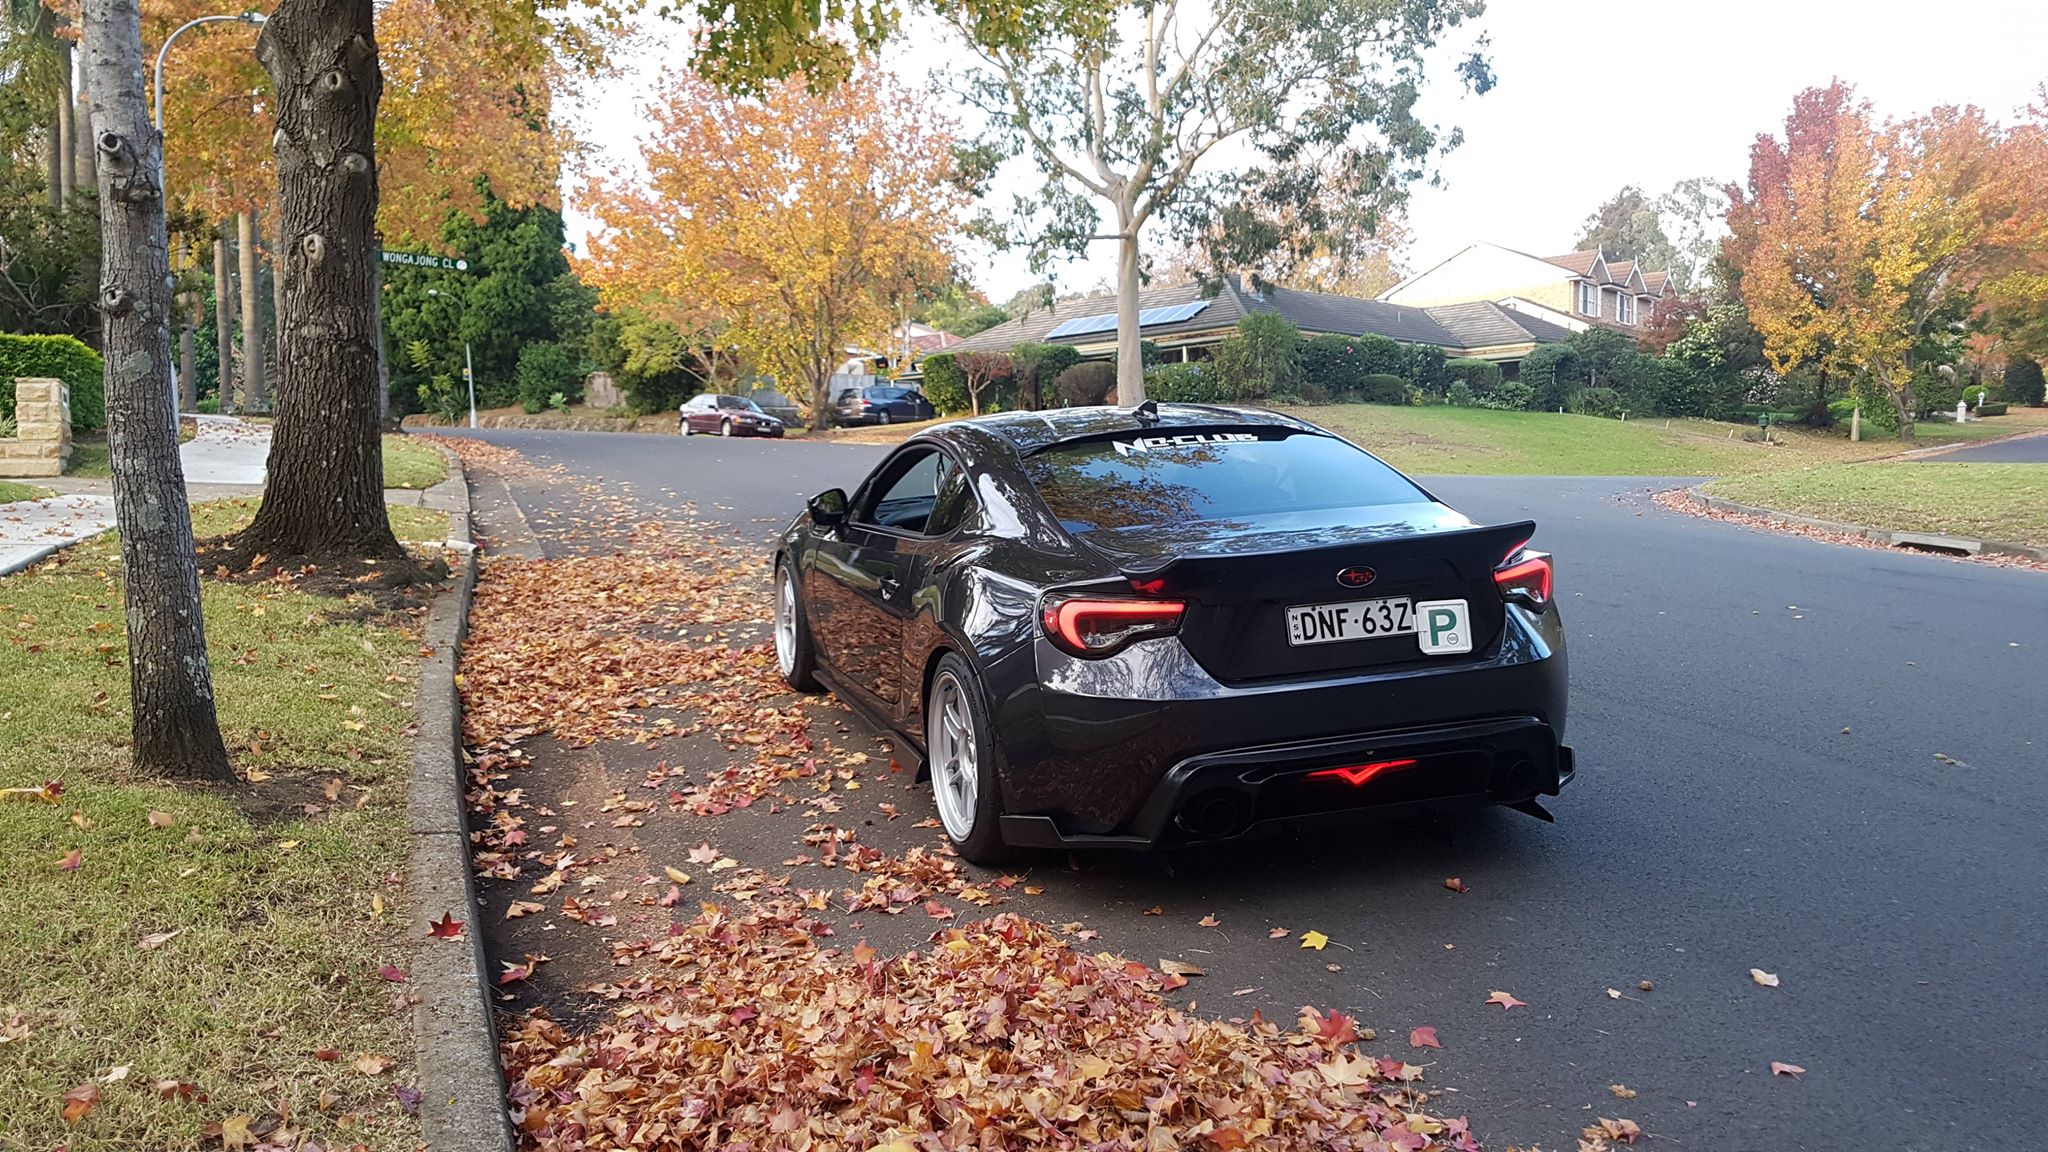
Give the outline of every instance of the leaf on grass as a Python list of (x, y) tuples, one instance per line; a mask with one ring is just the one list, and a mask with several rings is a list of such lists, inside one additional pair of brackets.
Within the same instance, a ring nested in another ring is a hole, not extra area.
[(1409, 1044), (1415, 1048), (1436, 1048), (1440, 1050), (1441, 1046), (1434, 1026), (1419, 1026), (1412, 1029), (1409, 1035)]
[(387, 963), (378, 969), (378, 975), (387, 981), (395, 983), (406, 981), (406, 973)]
[(1454, 892), (1463, 893), (1468, 891), (1468, 887), (1462, 879), (1457, 877), (1448, 877), (1443, 882), (1443, 886), (1447, 889)]
[(74, 848), (56, 861), (57, 865), (65, 872), (76, 872), (82, 864), (82, 849)]
[(125, 1080), (131, 1072), (131, 1065), (118, 1065), (110, 1068), (109, 1072), (101, 1079), (101, 1083), (117, 1083)]
[(1514, 1007), (1521, 1006), (1526, 1006), (1526, 1002), (1517, 999), (1510, 993), (1503, 991), (1496, 990), (1491, 992), (1486, 1001), (1490, 1004), (1499, 1004), (1505, 1010), (1510, 1010)]
[(379, 1076), (387, 1072), (394, 1062), (392, 1058), (383, 1054), (365, 1053), (358, 1056), (352, 1065), (357, 1071), (369, 1076)]
[(1770, 1070), (1773, 1075), (1787, 1075), (1796, 1077), (1802, 1075), (1807, 1071), (1804, 1067), (1774, 1060), (1770, 1062)]
[(67, 1125), (74, 1126), (97, 1105), (100, 1099), (100, 1089), (96, 1083), (87, 1082), (78, 1085), (66, 1092), (62, 1098), (62, 1117)]
[(254, 1118), (248, 1115), (233, 1115), (220, 1120), (218, 1135), (224, 1148), (233, 1151), (251, 1147), (257, 1142), (252, 1130)]
[(1299, 946), (1304, 949), (1324, 950), (1330, 939), (1319, 931), (1309, 930), (1302, 935)]
[(175, 825), (175, 816), (166, 812), (153, 810), (148, 813), (147, 819), (150, 827), (158, 829), (168, 829)]
[(379, 918), (383, 916), (385, 911), (385, 906), (381, 893), (373, 893), (371, 904), (371, 914), (372, 918)]
[(1767, 972), (1759, 968), (1752, 968), (1749, 972), (1754, 983), (1760, 986), (1774, 988), (1780, 986), (1780, 979), (1776, 974)]
[(255, 768), (251, 768), (246, 771), (246, 778), (249, 783), (261, 783), (269, 781), (273, 778), (271, 773)]
[(426, 935), (433, 938), (448, 939), (458, 938), (463, 934), (464, 922), (452, 920), (452, 913), (445, 912), (440, 921), (430, 921)]
[(85, 816), (82, 810), (75, 809), (70, 818), (71, 823), (82, 831), (89, 830), (96, 826), (96, 822)]
[(546, 911), (546, 905), (531, 901), (515, 900), (508, 907), (505, 914), (505, 919), (515, 919)]
[(137, 946), (140, 950), (152, 951), (160, 948), (183, 933), (185, 929), (177, 929), (149, 934), (140, 939)]

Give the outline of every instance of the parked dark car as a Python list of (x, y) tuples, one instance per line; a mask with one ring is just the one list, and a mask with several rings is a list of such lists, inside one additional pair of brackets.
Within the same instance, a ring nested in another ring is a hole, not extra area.
[(781, 420), (764, 412), (755, 402), (747, 398), (720, 394), (700, 394), (680, 406), (679, 431), (686, 436), (698, 433), (713, 433), (724, 436), (761, 436), (779, 438), (784, 435), (784, 426)]
[(982, 417), (924, 429), (889, 455), (850, 496), (837, 488), (813, 497), (775, 551), (775, 652), (784, 678), (801, 691), (827, 686), (897, 736), (932, 779), (945, 832), (965, 858), (989, 862), (1018, 847), (1165, 846), (1243, 837), (1295, 823), (1499, 803), (1548, 819), (1538, 800), (1571, 780), (1565, 642), (1547, 554), (1531, 550), (1532, 521), (1480, 527), (1377, 458), (1317, 426), (1257, 409), (1147, 404), (1131, 409), (1092, 407)]
[(842, 394), (835, 406), (835, 422), (841, 425), (885, 424), (932, 420), (938, 415), (935, 408), (916, 388), (877, 385), (854, 389)]

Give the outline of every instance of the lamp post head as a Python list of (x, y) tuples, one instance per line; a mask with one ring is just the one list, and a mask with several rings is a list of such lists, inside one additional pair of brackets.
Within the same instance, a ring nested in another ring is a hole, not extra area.
[(261, 26), (267, 23), (267, 16), (259, 12), (247, 11), (234, 18), (241, 22), (252, 25)]

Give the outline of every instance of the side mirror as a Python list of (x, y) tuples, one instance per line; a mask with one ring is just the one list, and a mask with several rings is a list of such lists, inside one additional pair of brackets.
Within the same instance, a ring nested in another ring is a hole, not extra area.
[(848, 512), (848, 497), (842, 489), (832, 488), (813, 497), (808, 501), (808, 511), (814, 523), (823, 526), (834, 526), (844, 522)]

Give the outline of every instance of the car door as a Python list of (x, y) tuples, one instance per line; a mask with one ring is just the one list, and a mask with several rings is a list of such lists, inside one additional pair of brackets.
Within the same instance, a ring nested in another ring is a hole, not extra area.
[(813, 573), (823, 578), (812, 592), (814, 636), (838, 686), (857, 694), (884, 716), (895, 720), (914, 708), (919, 689), (915, 673), (904, 668), (905, 623), (912, 617), (932, 538), (926, 531), (942, 485), (957, 471), (957, 464), (935, 445), (917, 444), (904, 447), (882, 465), (854, 500), (848, 519), (834, 538), (822, 541), (814, 548)]
[(691, 400), (691, 410), (688, 415), (691, 431), (700, 433), (716, 431), (716, 416), (713, 397), (701, 395)]

